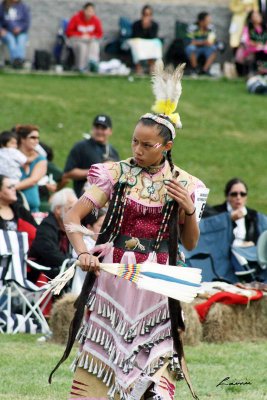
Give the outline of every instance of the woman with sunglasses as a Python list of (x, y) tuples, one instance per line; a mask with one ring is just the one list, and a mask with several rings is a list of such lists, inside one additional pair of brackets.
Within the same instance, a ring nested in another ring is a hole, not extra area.
[(37, 152), (36, 148), (39, 143), (39, 127), (32, 125), (20, 125), (16, 127), (16, 131), (18, 138), (18, 147), (21, 152), (27, 157), (30, 162), (27, 166), (21, 169), (22, 173), (21, 181), (16, 185), (16, 189), (23, 192), (28, 202), (31, 212), (38, 212), (40, 204), (40, 199), (38, 187), (38, 182), (42, 177), (46, 175), (47, 169), (47, 162), (45, 157)]
[(228, 211), (227, 212), (231, 213), (231, 218), (233, 222), (234, 246), (247, 246), (254, 245), (257, 241), (259, 235), (258, 228), (257, 211), (246, 207), (248, 192), (248, 188), (245, 182), (238, 178), (234, 178), (226, 183), (224, 191), (225, 196), (226, 200), (223, 204), (214, 206), (214, 209), (219, 213)]
[[(257, 267), (256, 246), (257, 241), (260, 234), (259, 229), (258, 214), (256, 210), (251, 209), (246, 206), (248, 194), (248, 186), (244, 181), (238, 178), (234, 178), (226, 183), (224, 191), (226, 200), (223, 204), (217, 205), (213, 207), (216, 213), (230, 212), (233, 226), (232, 260), (232, 263), (235, 270), (235, 274), (240, 277), (250, 276), (255, 272)], [(246, 248), (244, 251), (244, 249), (240, 251), (240, 248)], [(256, 278), (253, 275), (252, 278)]]

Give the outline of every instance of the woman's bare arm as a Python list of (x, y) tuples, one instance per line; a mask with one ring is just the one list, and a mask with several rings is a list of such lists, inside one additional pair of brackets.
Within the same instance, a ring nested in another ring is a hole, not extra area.
[(40, 160), (34, 167), (29, 177), (21, 181), (16, 184), (16, 190), (23, 190), (33, 186), (37, 184), (40, 179), (46, 174), (47, 170), (47, 161), (45, 160)]
[[(192, 200), (186, 188), (185, 188), (175, 180), (173, 179), (166, 184), (167, 188), (167, 192), (169, 196), (173, 198), (178, 203), (181, 210), (180, 218), (184, 216), (184, 223), (181, 229), (181, 241), (184, 246), (187, 250), (191, 250), (195, 248), (197, 244), (199, 237), (199, 229), (198, 224), (196, 218), (195, 208)], [(190, 213), (192, 215), (186, 215)]]
[[(88, 251), (85, 243), (83, 239), (83, 234), (79, 232), (69, 232), (67, 228), (66, 231), (67, 235), (74, 249), (77, 254), (82, 270), (93, 270), (98, 276), (99, 272), (99, 261), (97, 257), (91, 255)], [(94, 207), (93, 203), (89, 200), (83, 199), (85, 198), (80, 198), (76, 204), (68, 211), (64, 218), (64, 222), (65, 226), (69, 224), (76, 224), (80, 225), (83, 218), (87, 215), (93, 211)]]

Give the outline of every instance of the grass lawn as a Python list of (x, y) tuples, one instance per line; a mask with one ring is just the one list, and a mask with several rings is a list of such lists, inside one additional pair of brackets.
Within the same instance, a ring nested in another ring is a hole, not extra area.
[[(186, 347), (187, 360), (194, 386), (201, 400), (262, 400), (267, 399), (266, 360), (266, 342), (248, 343), (230, 343), (221, 345), (204, 343), (196, 347)], [(1, 335), (1, 347), (0, 370), (1, 381), (0, 388), (0, 400), (66, 400), (72, 379), (72, 374), (69, 369), (71, 358), (58, 370), (51, 386), (47, 382), (48, 375), (62, 354), (64, 347), (50, 343), (38, 343), (36, 335), (25, 335), (19, 334), (15, 336)], [(179, 382), (175, 400), (190, 400), (191, 396), (184, 381)], [(227, 382), (250, 382), (251, 384), (232, 386), (215, 386), (229, 375), (231, 379)]]
[[(182, 96), (179, 108), (183, 127), (176, 140), (173, 152), (174, 161), (181, 167), (202, 179), (211, 190), (209, 201), (211, 205), (222, 201), (224, 184), (227, 180), (235, 176), (242, 177), (250, 187), (249, 206), (267, 213), (265, 190), (267, 186), (266, 161), (267, 136), (266, 131), (267, 118), (266, 113), (267, 97), (247, 94), (244, 81), (210, 80), (196, 80), (184, 79)], [(114, 124), (114, 134), (111, 142), (119, 149), (122, 159), (131, 155), (130, 146), (131, 136), (136, 122), (141, 115), (150, 110), (153, 100), (149, 79), (136, 78), (130, 83), (127, 77), (104, 77), (23, 75), (0, 73), (1, 100), (0, 131), (19, 123), (35, 123), (41, 127), (41, 139), (54, 147), (56, 160), (59, 166), (63, 167), (67, 155), (74, 142), (80, 140), (83, 132), (89, 131), (92, 119), (97, 113), (107, 113), (112, 116)]]

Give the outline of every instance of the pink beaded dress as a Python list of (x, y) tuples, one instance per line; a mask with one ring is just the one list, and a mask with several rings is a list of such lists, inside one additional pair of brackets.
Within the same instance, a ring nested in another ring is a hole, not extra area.
[[(75, 372), (71, 395), (71, 399), (94, 399), (94, 394), (84, 374), (92, 375), (107, 386), (105, 398), (112, 399), (141, 399), (148, 387), (154, 382), (154, 393), (166, 400), (174, 399), (175, 381), (183, 376), (173, 344), (167, 297), (145, 290), (138, 289), (134, 283), (101, 271), (89, 296), (87, 304), (87, 312), (85, 320), (79, 331), (78, 338), (80, 349), (72, 365)], [(124, 161), (113, 163), (97, 164), (91, 167), (88, 177), (91, 186), (83, 196), (94, 204), (94, 208), (101, 208), (111, 199), (115, 184), (119, 182), (128, 184), (124, 201), (125, 207), (118, 235), (123, 238), (143, 238), (155, 242), (158, 237), (163, 217), (163, 208), (168, 198), (164, 181), (172, 178), (172, 173), (167, 160), (153, 175), (140, 167), (132, 167), (129, 159)], [(138, 246), (133, 250), (116, 244), (116, 239), (106, 245), (107, 250), (103, 262), (131, 263), (156, 262), (163, 265), (168, 263), (168, 249), (160, 246), (157, 252)], [(176, 166), (178, 181), (187, 188), (193, 200), (196, 188), (205, 187), (202, 182)], [(161, 234), (164, 243), (170, 240), (167, 230)]]

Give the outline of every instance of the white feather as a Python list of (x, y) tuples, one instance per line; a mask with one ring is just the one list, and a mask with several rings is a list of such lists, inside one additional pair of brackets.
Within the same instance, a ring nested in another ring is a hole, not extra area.
[[(137, 286), (141, 289), (152, 291), (175, 299), (189, 303), (196, 297), (200, 289), (200, 287), (177, 283), (149, 277), (142, 275), (142, 273), (147, 271), (157, 273), (161, 273), (165, 275), (196, 284), (200, 284), (201, 280), (201, 269), (195, 268), (171, 266), (169, 265), (163, 265), (155, 263), (143, 263), (141, 267), (140, 273), (137, 280)], [(111, 264), (100, 264), (100, 268), (112, 274), (117, 275), (121, 264), (117, 263)]]
[(201, 282), (201, 269), (197, 268), (185, 267), (173, 266), (169, 265), (165, 265), (154, 263), (143, 263), (145, 264), (141, 264), (141, 271), (144, 272), (150, 272), (164, 274), (164, 275), (183, 280), (198, 284)]
[(152, 77), (152, 87), (156, 100), (166, 100), (167, 98), (166, 83), (164, 77), (164, 66), (163, 61), (159, 59), (159, 60), (156, 61), (154, 71)]
[(118, 275), (119, 267), (122, 265), (118, 263), (101, 263), (100, 266), (101, 269), (114, 275)]
[(180, 97), (182, 92), (181, 80), (183, 75), (184, 67), (185, 69), (185, 64), (180, 64), (174, 71), (169, 67), (164, 69), (164, 65), (162, 60), (157, 60), (152, 78), (152, 84), (153, 92), (155, 96), (156, 100), (170, 100), (171, 102), (178, 103)]
[(69, 224), (65, 224), (65, 228), (67, 232), (73, 233), (77, 232), (81, 233), (86, 236), (91, 236), (92, 238), (95, 234), (95, 233), (84, 226), (82, 225), (71, 223)]
[(177, 300), (182, 301), (188, 303), (192, 302), (197, 295), (200, 288), (193, 287), (189, 287), (185, 285), (179, 284), (175, 284), (152, 278), (142, 276), (137, 283), (137, 288), (143, 289), (164, 295), (165, 296), (173, 298)]
[(169, 80), (171, 84), (170, 83), (168, 97), (172, 102), (178, 102), (182, 92), (182, 88), (181, 81), (183, 75), (184, 67), (185, 69), (185, 64), (180, 64), (176, 69), (173, 74), (170, 74)]
[(73, 277), (75, 273), (77, 262), (76, 262), (65, 271), (59, 274), (53, 279), (47, 283), (47, 289), (43, 294), (41, 298), (42, 299), (44, 299), (47, 295), (47, 294), (51, 292), (52, 294), (56, 295), (60, 294), (61, 291), (65, 286)]
[[(199, 284), (201, 280), (201, 270), (196, 268), (180, 267), (150, 263), (143, 263), (141, 267), (140, 273), (138, 277), (137, 284), (138, 288), (151, 291), (185, 302), (191, 302), (196, 296), (200, 289), (199, 287), (166, 281), (167, 280), (153, 278), (142, 275), (142, 272), (148, 271), (150, 272), (161, 273), (165, 275), (193, 283)], [(60, 293), (63, 288), (70, 280), (74, 275), (76, 266), (80, 264), (78, 260), (64, 272), (60, 274), (47, 284), (48, 289), (43, 294), (42, 298), (45, 298), (48, 293), (51, 292), (56, 295)], [(120, 267), (124, 264), (114, 263), (101, 263), (100, 268), (105, 271), (114, 275), (118, 275)]]

